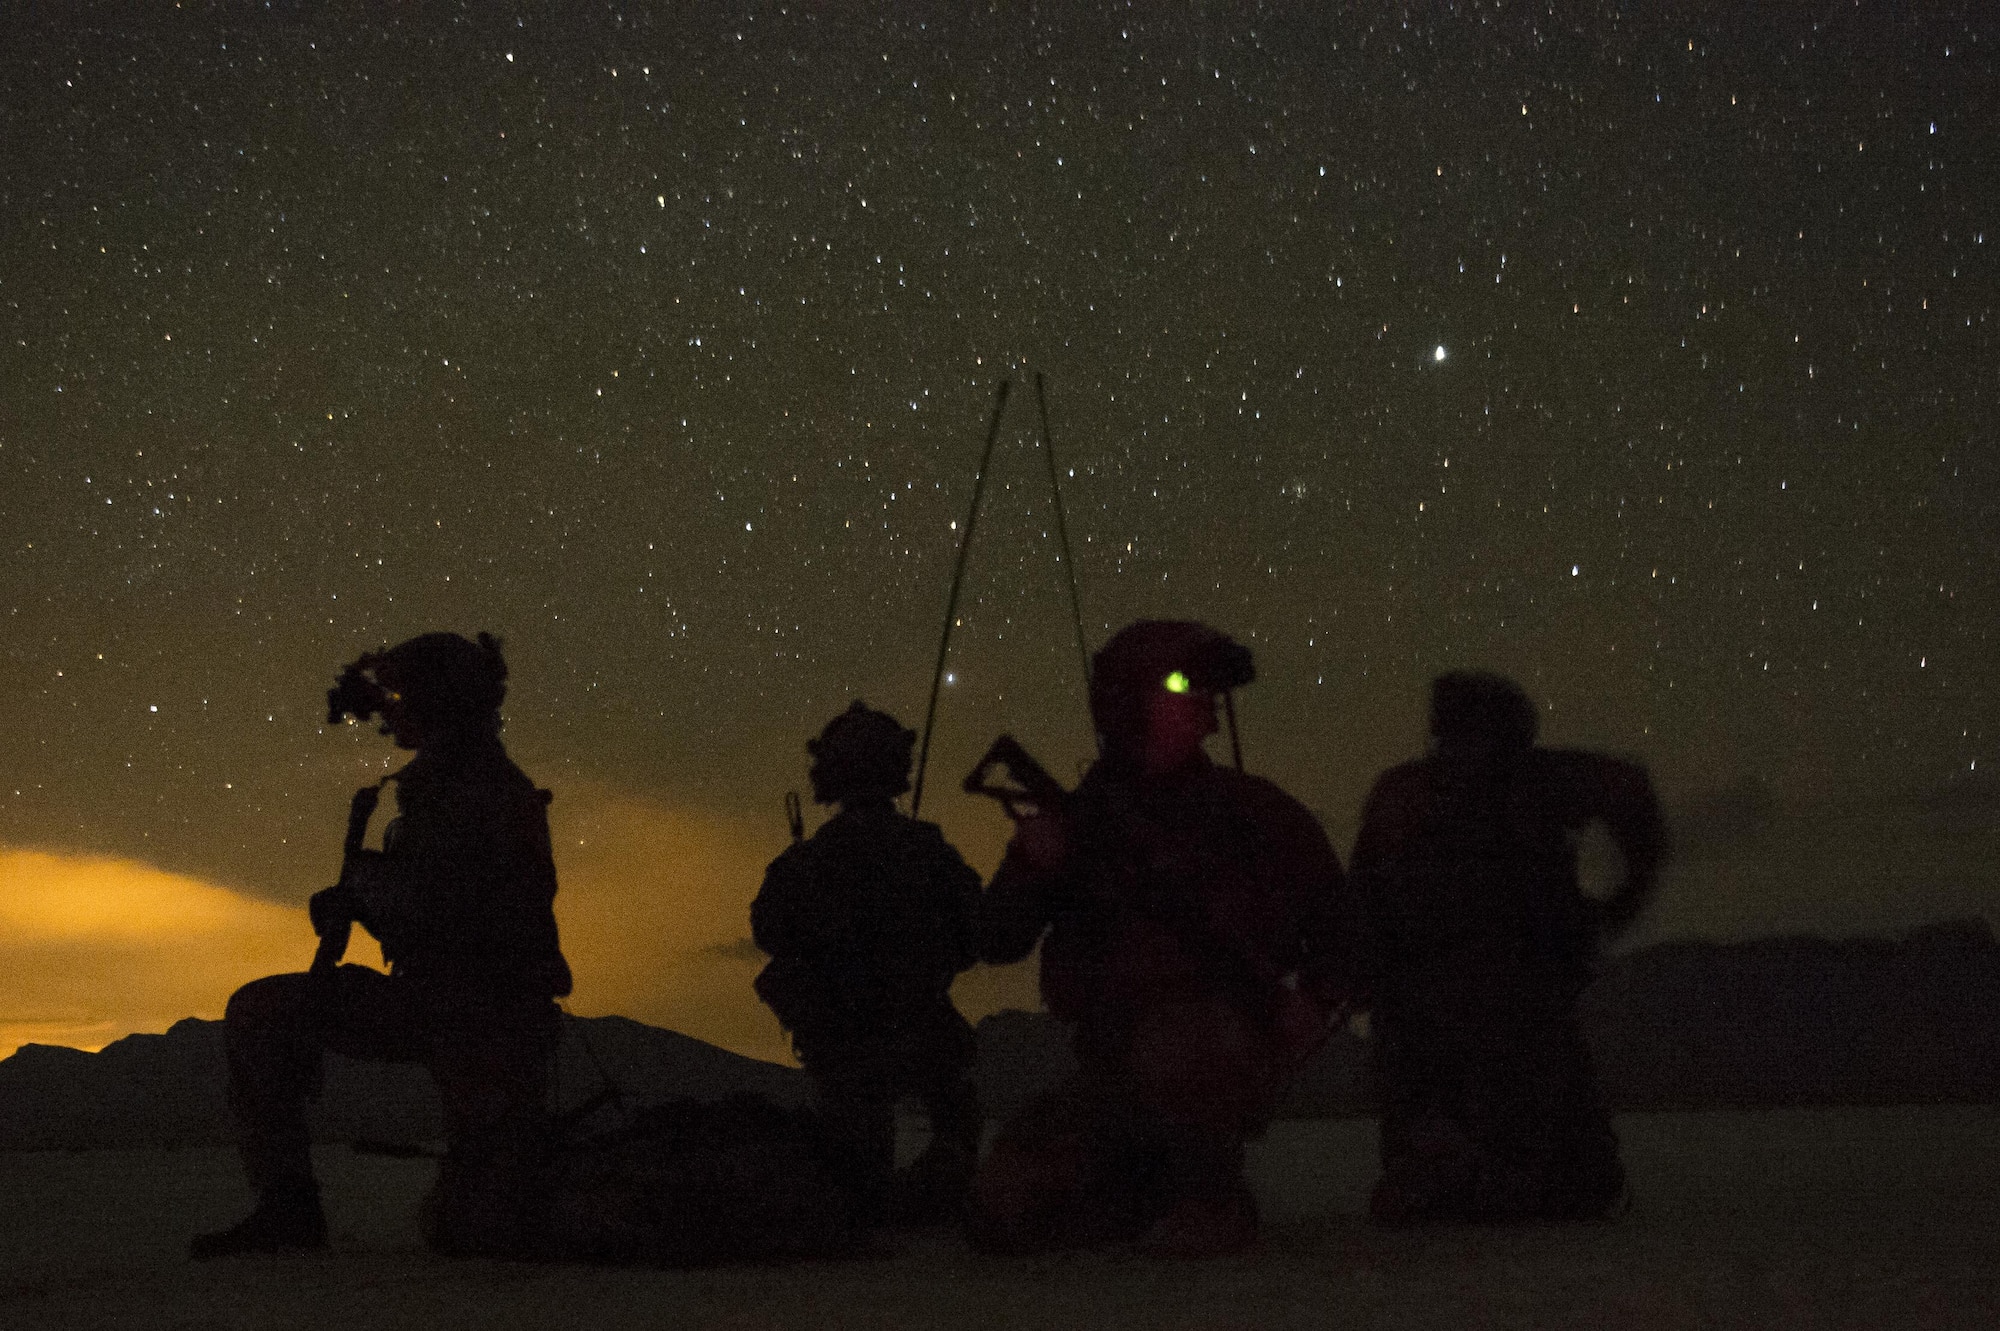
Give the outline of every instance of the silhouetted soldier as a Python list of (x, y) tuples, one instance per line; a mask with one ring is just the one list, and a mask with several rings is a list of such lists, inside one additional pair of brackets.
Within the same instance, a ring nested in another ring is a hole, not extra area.
[[(1372, 937), (1373, 1024), (1384, 1105), (1381, 1139), (1383, 1174), (1372, 1199), (1372, 1214), (1385, 1223), (1584, 1218), (1606, 1214), (1624, 1192), (1624, 1170), (1574, 1015), (1575, 1002), (1592, 977), (1599, 943), (1629, 927), (1651, 895), (1665, 848), (1664, 824), (1645, 769), (1590, 752), (1535, 747), (1537, 711), (1516, 683), (1487, 673), (1450, 673), (1432, 682), (1430, 755), (1383, 773), (1368, 799), (1352, 867)], [(1604, 825), (1624, 856), (1624, 881), (1608, 900), (1593, 900), (1580, 890), (1575, 836), (1595, 822)]]
[(1197, 1257), (1241, 1249), (1256, 1237), (1257, 1208), (1243, 1176), (1245, 1141), (1264, 1126), (1292, 1073), (1324, 1036), (1350, 980), (1352, 934), (1340, 921), (1344, 885), (1338, 861), (1313, 814), (1267, 780), (1211, 764), (1202, 744), (1217, 729), (1218, 696), (1253, 679), (1250, 652), (1218, 632), (1189, 621), (1141, 621), (1117, 633), (1094, 657), (1089, 696), (1103, 754), (1061, 806), (1024, 817), (982, 904), (982, 960), (1016, 962), (1041, 944), (1041, 993), (1049, 1012), (1072, 1026), (1079, 1071), (1069, 1083), (1026, 1107), (1001, 1130), (974, 1184), (971, 1237), (982, 1246), (1019, 1251), (1137, 1237), (1152, 1251)]
[[(325, 1245), (325, 1223), (310, 1160), (305, 1105), (319, 1090), (324, 1049), (363, 1059), (424, 1063), (438, 1084), (447, 1151), (424, 1212), (426, 1239), (438, 1250), (454, 1253), (518, 1252), (530, 1214), (530, 1182), (542, 1143), (547, 1085), (560, 1017), (553, 1001), (572, 986), (552, 910), (556, 881), (546, 815), (548, 799), (508, 758), (499, 736), (507, 670), (496, 639), (432, 632), (354, 662), (329, 694), (329, 722), (383, 716), (383, 732), (417, 756), (395, 775), (400, 816), (387, 826), (380, 852), (360, 848), (378, 787), (357, 791), (341, 882), (313, 896), (310, 914), (323, 942), (311, 972), (267, 977), (240, 988), (227, 1004), (225, 1036), (241, 1154), (258, 1199), (252, 1214), (232, 1228), (193, 1240), (195, 1258)], [(360, 924), (379, 940), (390, 973), (339, 963), (351, 922)]]
[[(836, 1136), (837, 1158), (865, 1216), (876, 1219), (925, 1220), (956, 1212), (977, 1158), (981, 1118), (970, 1073), (976, 1051), (972, 1030), (950, 1001), (949, 986), (974, 960), (971, 931), (981, 880), (932, 824), (904, 816), (892, 801), (908, 788), (914, 734), (888, 715), (856, 701), (808, 744), (814, 800), (840, 809), (808, 839), (796, 843), (772, 862), (750, 912), (754, 941), (773, 958), (754, 986), (791, 1034), (801, 1062), (818, 1087), (823, 1115)], [(905, 1096), (919, 1100), (931, 1118), (932, 1144), (896, 1184), (893, 1180), (896, 1103)]]

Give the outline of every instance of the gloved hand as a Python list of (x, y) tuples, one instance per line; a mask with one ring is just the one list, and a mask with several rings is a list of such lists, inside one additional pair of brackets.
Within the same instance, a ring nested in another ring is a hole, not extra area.
[(1052, 873), (1061, 869), (1067, 860), (1069, 852), (1069, 838), (1066, 820), (1056, 811), (1043, 811), (1017, 818), (1013, 843), (1030, 867), (1040, 872)]
[(308, 903), (309, 917), (316, 935), (325, 937), (335, 930), (349, 926), (355, 921), (360, 906), (354, 892), (343, 884), (336, 884), (313, 894)]

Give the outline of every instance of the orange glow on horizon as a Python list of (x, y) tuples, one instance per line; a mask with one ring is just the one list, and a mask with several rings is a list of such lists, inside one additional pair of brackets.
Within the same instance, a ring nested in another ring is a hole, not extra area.
[[(764, 959), (748, 943), (748, 910), (769, 860), (786, 844), (783, 826), (680, 808), (586, 783), (566, 784), (551, 810), (560, 888), (555, 911), (577, 984), (567, 1007), (582, 1016), (617, 1014), (676, 1030), (752, 1057), (791, 1063), (789, 1040), (749, 987)], [(262, 975), (304, 969), (315, 943), (305, 910), (130, 860), (0, 846), (0, 1058), (28, 1041), (94, 1049), (134, 1032), (160, 1032), (182, 1017), (218, 1018), (235, 987)], [(973, 1021), (998, 1007), (1034, 1005), (1033, 967), (973, 970), (956, 987), (961, 1007)], [(358, 930), (347, 960), (379, 966), (379, 950)]]
[(20, 849), (0, 849), (0, 1057), (29, 1041), (94, 1048), (136, 1031), (161, 1031), (182, 1017), (218, 1018), (233, 988), (260, 975), (300, 968), (310, 959), (312, 935), (303, 910), (252, 898), (236, 891), (127, 860)]
[(764, 866), (783, 846), (783, 829), (687, 810), (601, 788), (573, 785), (560, 792), (550, 812), (560, 880), (557, 910), (563, 945), (577, 982), (568, 1007), (581, 1015), (618, 1014), (676, 1030), (753, 1057), (790, 1062), (789, 1042), (749, 987), (763, 960), (747, 945), (749, 904), (761, 883)]
[[(583, 1015), (617, 1013), (676, 1030), (746, 1055), (780, 1062), (795, 1063), (788, 1037), (750, 987), (765, 958), (749, 945), (748, 911), (769, 862), (788, 842), (776, 817), (767, 824), (670, 807), (655, 801), (587, 787), (559, 796), (551, 811), (561, 885), (557, 908), (564, 946), (577, 979), (571, 1009)], [(996, 1009), (1038, 1006), (1036, 970), (1032, 962), (1002, 968), (974, 967), (953, 988), (958, 1007), (973, 1022)]]

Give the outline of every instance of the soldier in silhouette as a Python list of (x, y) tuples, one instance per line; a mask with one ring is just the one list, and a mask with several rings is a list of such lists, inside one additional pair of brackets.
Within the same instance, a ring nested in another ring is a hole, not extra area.
[[(1516, 683), (1487, 673), (1449, 673), (1432, 682), (1430, 754), (1381, 774), (1368, 800), (1351, 867), (1371, 937), (1372, 1023), (1383, 1102), (1381, 1179), (1371, 1199), (1374, 1218), (1391, 1224), (1587, 1218), (1607, 1214), (1624, 1192), (1624, 1172), (1573, 1009), (1591, 977), (1599, 944), (1629, 927), (1652, 894), (1665, 849), (1663, 817), (1644, 768), (1590, 752), (1536, 747), (1537, 710)], [(1579, 886), (1576, 836), (1592, 823), (1603, 825), (1624, 857), (1624, 880), (1607, 900), (1586, 896)]]
[[(381, 715), (384, 733), (416, 756), (395, 775), (399, 816), (386, 827), (380, 852), (361, 848), (377, 786), (357, 791), (341, 881), (311, 899), (311, 917), (323, 943), (311, 971), (256, 980), (233, 994), (224, 1017), (231, 1101), (238, 1122), (240, 1151), (258, 1202), (243, 1222), (192, 1242), (196, 1258), (325, 1246), (325, 1222), (310, 1159), (305, 1106), (318, 1092), (327, 1048), (355, 1058), (425, 1064), (438, 1084), (447, 1149), (423, 1216), (426, 1238), (440, 1252), (517, 1253), (525, 1240), (559, 1014), (553, 1001), (571, 990), (551, 905), (557, 887), (546, 814), (547, 799), (508, 757), (499, 735), (507, 671), (497, 639), (431, 632), (354, 662), (329, 694), (329, 723)], [(390, 973), (338, 963), (354, 922), (378, 939)]]
[(982, 903), (981, 957), (992, 964), (1019, 961), (1040, 943), (1041, 993), (1049, 1012), (1071, 1026), (1079, 1069), (1072, 1081), (1027, 1106), (1001, 1130), (974, 1184), (970, 1235), (980, 1246), (1015, 1252), (1137, 1238), (1150, 1251), (1193, 1258), (1236, 1251), (1255, 1239), (1258, 1212), (1243, 1176), (1245, 1141), (1264, 1126), (1292, 1073), (1324, 1036), (1352, 978), (1352, 932), (1342, 924), (1343, 882), (1339, 862), (1312, 814), (1270, 782), (1209, 761), (1203, 742), (1217, 730), (1218, 699), (1254, 676), (1249, 652), (1222, 634), (1192, 621), (1140, 621), (1117, 633), (1094, 657), (1089, 697), (1103, 755), (1061, 805), (1023, 817)]
[[(949, 986), (974, 960), (971, 932), (981, 881), (934, 825), (907, 817), (892, 801), (908, 788), (914, 735), (891, 716), (856, 701), (807, 744), (814, 800), (839, 810), (808, 839), (797, 842), (772, 862), (750, 912), (754, 941), (773, 958), (755, 982), (755, 989), (791, 1033), (800, 1061), (815, 1083), (845, 1182), (868, 1220), (921, 1222), (956, 1213), (976, 1161), (981, 1119), (970, 1073), (975, 1053), (973, 1031), (950, 1001)], [(918, 1100), (929, 1114), (933, 1137), (927, 1151), (900, 1176), (894, 1175), (894, 1108), (904, 1096)]]

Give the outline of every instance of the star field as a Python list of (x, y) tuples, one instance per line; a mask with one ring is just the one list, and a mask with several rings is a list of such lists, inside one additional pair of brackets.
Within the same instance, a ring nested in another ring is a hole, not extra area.
[(1981, 788), (1995, 745), (1997, 251), (1996, 24), (1980, 5), (1767, 12), (1708, 6), (1022, 4), (849, 7), (569, 5), (83, 7), (0, 19), (0, 592), (9, 698), (0, 839), (132, 855), (292, 900), (323, 884), (349, 785), (389, 753), (372, 735), (319, 735), (323, 688), (361, 650), (432, 627), (498, 631), (510, 644), (509, 744), (544, 785), (579, 779), (768, 819), (803, 772), (802, 739), (857, 694), (917, 721), (993, 388), (1015, 378), (955, 641), (926, 807), (957, 836), (999, 836), (954, 784), (996, 729), (1013, 728), (1064, 772), (1090, 750), (1030, 387), (1044, 373), (1089, 638), (1143, 614), (1204, 617), (1256, 649), (1261, 679), (1241, 699), (1248, 759), (1311, 803), (1343, 845), (1372, 774), (1418, 748), (1428, 676), (1475, 664), (1515, 673), (1545, 707), (1546, 736), (1644, 756), (1672, 803), (1755, 779), (1794, 803), (1853, 808)]

